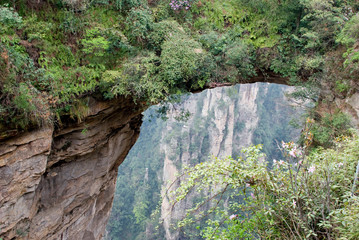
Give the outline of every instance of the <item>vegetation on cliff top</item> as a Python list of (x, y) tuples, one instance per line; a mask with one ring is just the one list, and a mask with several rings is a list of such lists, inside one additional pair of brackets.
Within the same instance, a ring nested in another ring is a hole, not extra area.
[[(304, 83), (312, 88), (325, 86), (339, 96), (350, 95), (357, 86), (358, 68), (357, 42), (358, 38), (358, 2), (349, 0), (318, 0), (254, 1), (236, 0), (214, 1), (143, 1), (139, 0), (65, 1), (59, 0), (41, 1), (37, 4), (24, 0), (7, 0), (0, 8), (0, 129), (21, 128), (25, 129), (51, 121), (61, 125), (61, 119), (68, 117), (80, 119), (85, 115), (89, 96), (108, 99), (122, 95), (132, 97), (138, 104), (152, 104), (166, 99), (168, 95), (201, 89), (210, 82), (244, 82), (255, 75), (271, 72), (287, 77), (294, 83)], [(310, 95), (314, 91), (306, 91), (301, 97), (317, 100), (317, 96)]]

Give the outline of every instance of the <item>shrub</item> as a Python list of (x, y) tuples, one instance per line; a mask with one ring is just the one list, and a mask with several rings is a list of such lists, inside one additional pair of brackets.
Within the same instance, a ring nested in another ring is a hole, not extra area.
[(303, 1), (303, 5), (305, 8), (305, 14), (301, 21), (303, 27), (301, 28), (302, 40), (304, 44), (306, 49), (311, 51), (316, 50), (322, 51), (322, 50), (332, 46), (335, 44), (335, 36), (340, 32), (340, 26), (344, 23), (343, 18), (343, 11), (342, 6), (338, 5), (335, 1), (317, 0), (311, 1)]
[(348, 47), (350, 47), (354, 45), (358, 39), (359, 37), (359, 15), (355, 14), (350, 20), (346, 22), (343, 28), (339, 34), (338, 35), (336, 41)]
[(28, 86), (24, 83), (20, 83), (20, 85), (18, 89), (18, 93), (14, 98), (14, 103), (18, 109), (20, 109), (26, 113), (30, 113), (35, 110), (35, 108), (34, 104), (32, 104), (33, 99), (33, 95), (31, 93), (30, 95), (30, 90)]
[(222, 54), (225, 47), (228, 41), (228, 39), (226, 35), (222, 35), (222, 36), (217, 33), (213, 31), (211, 31), (209, 32), (201, 35), (199, 39), (199, 40), (206, 49), (214, 55), (218, 55)]
[(82, 45), (82, 49), (81, 49), (84, 54), (84, 59), (83, 63), (88, 64), (88, 66), (95, 69), (101, 73), (106, 69), (110, 69), (115, 66), (124, 55), (129, 51), (130, 47), (125, 36), (119, 31), (115, 29), (99, 27), (94, 27), (96, 28), (87, 29), (84, 38), (80, 40)]
[(344, 135), (350, 135), (350, 120), (349, 116), (338, 110), (332, 114), (326, 113), (312, 125), (312, 132), (314, 136), (314, 140), (316, 143), (327, 147), (332, 145), (335, 138)]
[(84, 23), (81, 19), (80, 17), (76, 16), (77, 15), (73, 12), (75, 11), (66, 11), (62, 12), (59, 12), (59, 16), (60, 20), (59, 29), (69, 34), (78, 35), (82, 30), (85, 24)]
[(8, 129), (15, 128), (25, 129), (30, 125), (39, 125), (50, 119), (47, 102), (39, 91), (32, 84), (43, 77), (43, 73), (36, 68), (32, 59), (29, 58), (24, 47), (19, 44), (19, 38), (5, 36), (1, 38), (0, 49), (1, 58), (0, 65), (1, 69), (0, 80), (0, 102), (2, 106), (0, 120), (1, 121), (0, 125), (6, 124), (5, 125)]
[[(184, 200), (191, 191), (210, 193), (204, 199), (188, 210), (185, 219), (178, 222), (177, 227), (192, 225), (197, 221), (211, 213), (216, 213), (207, 221), (207, 225), (202, 232), (202, 236), (207, 239), (351, 239), (356, 239), (358, 232), (356, 221), (358, 201), (357, 192), (352, 196), (353, 179), (359, 156), (359, 137), (343, 138), (337, 141), (334, 149), (317, 149), (308, 154), (308, 144), (303, 149), (293, 143), (282, 143), (282, 149), (285, 159), (266, 162), (259, 146), (253, 146), (242, 150), (242, 157), (235, 159), (230, 157), (223, 159), (214, 158), (210, 161), (199, 164), (192, 168), (187, 168), (180, 177), (180, 187), (170, 194), (173, 203)], [(207, 202), (211, 208), (207, 211), (202, 211), (201, 206)], [(229, 197), (225, 200), (221, 197), (226, 193)], [(268, 167), (273, 161), (273, 168)]]
[(52, 90), (50, 93), (55, 96), (59, 97), (58, 105), (62, 106), (72, 102), (75, 98), (80, 96), (86, 94), (90, 93), (95, 90), (98, 85), (98, 78), (100, 77), (99, 73), (95, 70), (84, 66), (72, 68), (69, 68), (65, 70), (61, 67), (57, 66), (52, 66), (54, 67), (49, 68), (45, 76), (48, 78), (48, 84), (51, 84)]
[(139, 7), (145, 5), (146, 5), (147, 2), (142, 0), (114, 0), (114, 4), (113, 4), (117, 10), (123, 11), (127, 11), (133, 8)]
[(299, 75), (304, 78), (307, 78), (322, 70), (325, 63), (325, 61), (323, 57), (319, 55), (315, 56), (316, 55), (312, 56), (298, 56), (295, 60), (295, 64)]
[(149, 103), (157, 103), (165, 98), (169, 91), (169, 87), (167, 83), (163, 81), (157, 76), (158, 67), (157, 67), (159, 60), (153, 53), (143, 52), (142, 54), (129, 59), (128, 59), (121, 69), (105, 71), (101, 79), (100, 88), (106, 97), (110, 97), (121, 95), (129, 95), (134, 98), (135, 101), (146, 101)]
[(345, 23), (344, 27), (338, 35), (337, 40), (337, 42), (341, 43), (347, 47), (347, 51), (343, 54), (344, 59), (345, 57), (344, 65), (349, 71), (352, 75), (354, 73), (357, 75), (359, 71), (359, 53), (357, 49), (354, 47), (358, 44), (359, 34), (359, 14), (355, 14), (349, 21)]
[(161, 49), (161, 46), (164, 41), (169, 39), (172, 38), (177, 37), (179, 38), (185, 35), (187, 35), (186, 34), (183, 28), (176, 21), (172, 20), (166, 20), (153, 24), (153, 29), (149, 36), (149, 41), (154, 49), (159, 50)]
[[(63, 32), (57, 31), (57, 26), (51, 21), (44, 21), (40, 19), (35, 15), (30, 16), (32, 17), (27, 17), (23, 22), (23, 34), (29, 42), (35, 42), (33, 43), (42, 47), (45, 45), (46, 42), (54, 43), (54, 40)], [(41, 26), (41, 28), (39, 28), (39, 23)]]
[(177, 0), (170, 0), (172, 1), (168, 4), (170, 5), (172, 9), (176, 11), (177, 10), (185, 9), (186, 10), (190, 9), (191, 6), (193, 1), (189, 0), (183, 0), (185, 1)]
[(141, 8), (132, 8), (129, 12), (125, 22), (127, 36), (130, 41), (130, 42), (141, 45), (143, 46), (146, 42), (147, 41), (147, 37), (152, 29), (153, 27), (153, 21), (152, 16), (149, 10), (145, 8), (139, 7)]
[(358, 239), (359, 237), (359, 221), (356, 220), (359, 219), (359, 197), (354, 195), (350, 196), (349, 194), (343, 201), (343, 207), (334, 211), (333, 218), (335, 222), (339, 223), (336, 228), (338, 232), (338, 238), (336, 238), (340, 240), (353, 239)]
[(209, 79), (214, 66), (213, 61), (206, 51), (202, 49), (201, 45), (196, 41), (185, 36), (180, 37), (176, 36), (172, 36), (162, 44), (162, 51), (160, 59), (161, 63), (159, 71), (162, 79), (167, 82), (170, 86), (189, 89), (202, 88)]
[(83, 46), (82, 50), (85, 54), (94, 56), (99, 57), (103, 57), (108, 49), (109, 48), (109, 44), (107, 40), (102, 36), (101, 31), (99, 28), (95, 28), (91, 29), (87, 29), (85, 34), (85, 38), (80, 41)]
[(229, 67), (234, 67), (234, 70), (230, 71), (228, 75), (230, 75), (229, 77), (230, 81), (235, 82), (239, 79), (244, 80), (251, 76), (254, 76), (256, 72), (255, 71), (253, 59), (253, 53), (249, 46), (242, 41), (238, 39), (232, 43), (224, 50), (225, 54), (225, 64)]
[(12, 8), (5, 5), (1, 6), (0, 7), (0, 26), (10, 28), (16, 28), (20, 26), (22, 22), (22, 17), (18, 15), (18, 13)]

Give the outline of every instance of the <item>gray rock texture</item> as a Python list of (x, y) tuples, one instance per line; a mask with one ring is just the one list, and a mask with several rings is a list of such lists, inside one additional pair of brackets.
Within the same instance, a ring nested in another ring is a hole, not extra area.
[(82, 123), (73, 122), (66, 124), (58, 130), (48, 127), (32, 131), (0, 143), (0, 237), (5, 240), (16, 239), (59, 239), (80, 240), (102, 239), (112, 205), (118, 166), (122, 163), (128, 152), (137, 139), (141, 123), (141, 110), (130, 99), (121, 99), (114, 102), (100, 102), (90, 98), (88, 115)]

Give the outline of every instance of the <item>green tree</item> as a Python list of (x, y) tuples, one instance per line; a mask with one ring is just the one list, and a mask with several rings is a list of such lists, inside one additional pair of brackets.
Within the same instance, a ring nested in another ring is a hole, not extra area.
[[(266, 239), (316, 239), (320, 238), (331, 239), (355, 239), (358, 234), (357, 229), (348, 224), (357, 217), (358, 211), (348, 211), (358, 205), (357, 193), (352, 194), (353, 177), (358, 163), (359, 137), (349, 138), (344, 138), (338, 141), (335, 148), (325, 150), (320, 148), (308, 153), (307, 146), (301, 149), (294, 143), (282, 143), (285, 160), (273, 160), (273, 168), (269, 167), (267, 162), (263, 161), (263, 156), (260, 146), (253, 146), (243, 150), (243, 157), (236, 159), (230, 157), (223, 159), (214, 158), (210, 161), (186, 169), (181, 176), (180, 187), (171, 193), (174, 204), (185, 199), (191, 191), (209, 191), (209, 195), (202, 201), (187, 210), (186, 218), (177, 223), (179, 227), (193, 224), (213, 211), (216, 215), (207, 221), (207, 225), (202, 232), (202, 236), (207, 239), (257, 239), (258, 237)], [(222, 196), (227, 191), (231, 192), (228, 202), (228, 207), (219, 209), (224, 200)], [(203, 212), (201, 208), (207, 202), (213, 207)]]
[(142, 7), (138, 7), (140, 8), (134, 8), (130, 9), (125, 22), (126, 29), (128, 40), (129, 38), (130, 42), (144, 46), (146, 44), (148, 35), (149, 35), (153, 27), (153, 19), (149, 9)]

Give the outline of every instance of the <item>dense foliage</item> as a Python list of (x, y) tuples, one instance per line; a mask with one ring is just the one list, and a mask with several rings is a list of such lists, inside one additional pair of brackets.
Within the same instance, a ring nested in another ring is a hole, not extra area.
[[(187, 211), (187, 217), (179, 222), (177, 226), (181, 227), (194, 223), (213, 211), (214, 216), (207, 221), (207, 227), (202, 230), (202, 237), (206, 239), (345, 239), (355, 239), (359, 238), (358, 225), (358, 186), (354, 185), (355, 174), (359, 157), (359, 142), (357, 137), (351, 138), (342, 137), (338, 139), (334, 148), (325, 150), (321, 148), (315, 149), (308, 154), (308, 147), (311, 140), (307, 139), (305, 147), (301, 148), (292, 142), (288, 143), (282, 143), (282, 149), (285, 155), (285, 160), (273, 160), (273, 164), (270, 168), (267, 162), (262, 160), (264, 156), (261, 152), (261, 146), (255, 146), (242, 150), (244, 156), (236, 159), (230, 157), (223, 159), (214, 158), (210, 161), (188, 168), (181, 176), (181, 186), (171, 193), (175, 196), (174, 204), (186, 198), (190, 191), (203, 191), (210, 189), (210, 194)], [(212, 207), (209, 211), (202, 211), (201, 206), (209, 201)], [(227, 200), (228, 209), (218, 209), (219, 204)], [(225, 192), (230, 192), (230, 199), (222, 198)]]
[[(242, 0), (208, 1), (170, 1), (166, 0), (152, 1), (131, 0), (71, 1), (60, 0), (42, 1), (37, 4), (24, 0), (7, 0), (8, 4), (0, 6), (0, 119), (2, 131), (12, 128), (27, 128), (53, 121), (60, 124), (63, 117), (80, 118), (86, 113), (87, 96), (95, 96), (107, 99), (122, 95), (133, 97), (137, 103), (152, 104), (164, 100), (171, 94), (200, 89), (210, 82), (243, 82), (256, 75), (274, 72), (287, 77), (294, 83), (316, 89), (329, 88), (335, 96), (343, 97), (352, 94), (354, 89), (358, 87), (356, 80), (359, 73), (357, 48), (358, 30), (358, 2), (349, 0), (287, 0), (283, 1), (269, 0), (252, 1)], [(314, 91), (314, 96), (308, 95), (310, 91), (301, 96), (317, 101), (319, 93)]]

